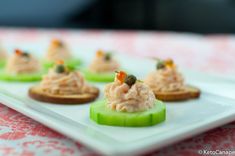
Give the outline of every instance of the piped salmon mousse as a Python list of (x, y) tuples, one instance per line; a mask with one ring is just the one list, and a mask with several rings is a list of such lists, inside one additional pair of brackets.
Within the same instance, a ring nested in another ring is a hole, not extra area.
[(16, 49), (14, 53), (8, 58), (5, 68), (0, 73), (0, 78), (1, 80), (18, 81), (35, 81), (40, 80), (43, 73), (41, 66), (38, 60), (31, 54), (27, 52), (23, 51), (19, 49)]
[(185, 100), (193, 98), (198, 98), (200, 95), (200, 90), (197, 88), (192, 86), (186, 85), (185, 85), (183, 76), (182, 75), (178, 70), (175, 64), (172, 59), (169, 59), (165, 60), (158, 60), (158, 62), (156, 66), (156, 70), (155, 70), (148, 75), (147, 76), (145, 80), (145, 82), (152, 90), (157, 98), (164, 101), (174, 101)]
[(102, 50), (98, 50), (94, 58), (88, 68), (83, 70), (85, 76), (87, 80), (97, 82), (111, 82), (114, 80), (115, 76), (114, 71), (118, 70), (120, 67), (119, 63), (113, 57), (112, 53), (106, 52)]
[(34, 99), (43, 102), (62, 104), (80, 104), (89, 102), (93, 101), (98, 97), (99, 93), (99, 89), (86, 83), (81, 73), (77, 71), (72, 71), (70, 70), (65, 66), (63, 61), (57, 61), (57, 62), (54, 67), (50, 69), (47, 75), (44, 75), (42, 80), (39, 85), (30, 88), (29, 91), (29, 96)]
[(160, 123), (164, 121), (166, 117), (166, 109), (164, 104), (160, 101), (155, 99), (154, 93), (152, 91), (148, 86), (141, 81), (137, 80), (134, 75), (129, 75), (122, 71), (118, 71), (116, 75), (114, 82), (107, 84), (104, 91), (105, 93), (105, 100), (98, 101), (90, 105), (90, 118), (97, 123), (102, 125), (119, 126), (130, 127), (134, 127), (151, 126)]
[(53, 39), (50, 44), (47, 51), (44, 61), (44, 67), (48, 68), (53, 67), (54, 63), (55, 62), (59, 60), (63, 60), (64, 61), (66, 66), (70, 69), (74, 69), (81, 64), (81, 60), (77, 58), (74, 58), (74, 57), (71, 52), (67, 45), (60, 40), (58, 39)]

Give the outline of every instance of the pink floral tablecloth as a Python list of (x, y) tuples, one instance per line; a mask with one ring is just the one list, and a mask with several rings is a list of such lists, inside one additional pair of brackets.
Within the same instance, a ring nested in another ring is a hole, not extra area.
[[(63, 39), (77, 50), (83, 50), (85, 56), (87, 50), (94, 50), (101, 48), (112, 50), (116, 52), (127, 53), (142, 56), (155, 56), (164, 58), (173, 57), (178, 65), (187, 68), (195, 70), (209, 72), (226, 75), (235, 76), (235, 36), (223, 35), (209, 35), (205, 36), (194, 34), (167, 32), (138, 32), (122, 31), (118, 32), (112, 31), (86, 31), (64, 30), (50, 30), (28, 29), (12, 29), (0, 28), (0, 42), (6, 49), (10, 51), (14, 48), (18, 47), (38, 52), (43, 54), (48, 43), (51, 38), (55, 37)], [(25, 156), (44, 155), (97, 155), (96, 153), (81, 144), (70, 139), (15, 111), (1, 104), (0, 105), (0, 155), (8, 156), (15, 155)], [(184, 141), (156, 151), (146, 155), (182, 156), (191, 156), (198, 155), (199, 151), (204, 149), (211, 150), (235, 150), (235, 122), (223, 126), (215, 129)]]

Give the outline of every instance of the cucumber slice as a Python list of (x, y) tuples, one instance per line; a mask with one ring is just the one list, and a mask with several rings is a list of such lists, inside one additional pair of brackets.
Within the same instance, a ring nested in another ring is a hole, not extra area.
[(0, 68), (4, 67), (6, 63), (6, 60), (0, 60)]
[(45, 72), (41, 72), (30, 74), (10, 74), (8, 73), (4, 70), (0, 70), (0, 80), (9, 81), (13, 81), (28, 82), (38, 81), (41, 80), (43, 74), (47, 73)]
[(82, 69), (81, 72), (83, 73), (86, 80), (94, 82), (113, 82), (115, 78), (115, 74), (114, 72), (106, 73), (96, 73), (92, 72), (87, 69)]
[[(82, 61), (81, 60), (76, 58), (77, 59), (73, 59), (65, 60), (65, 65), (71, 70), (77, 69), (75, 68), (80, 65), (81, 65)], [(48, 61), (44, 60), (43, 62), (43, 66), (47, 69), (48, 69), (54, 66), (54, 62), (52, 61)]]
[(101, 100), (91, 104), (90, 109), (90, 119), (91, 119), (97, 123), (103, 125), (117, 126), (128, 127), (136, 127), (151, 126), (160, 123), (164, 121), (166, 117), (166, 108), (164, 103), (160, 101), (156, 100), (155, 107), (149, 110), (142, 112), (136, 112), (132, 113), (124, 112), (119, 112), (111, 110), (106, 106), (106, 100)]

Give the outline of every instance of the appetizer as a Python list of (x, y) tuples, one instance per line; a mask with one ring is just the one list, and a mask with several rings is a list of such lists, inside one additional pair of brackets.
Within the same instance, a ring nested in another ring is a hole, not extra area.
[(88, 68), (89, 69), (84, 69), (83, 71), (86, 79), (90, 81), (99, 82), (111, 82), (114, 80), (115, 76), (114, 71), (118, 70), (119, 69), (119, 65), (117, 61), (114, 59), (113, 58), (111, 53), (107, 53), (102, 50), (98, 50), (95, 57)]
[(6, 56), (6, 51), (0, 44), (0, 68), (5, 66), (6, 62), (6, 58), (7, 54)]
[(43, 62), (45, 68), (46, 66), (47, 70), (48, 68), (53, 67), (54, 63), (59, 60), (63, 60), (64, 61), (66, 66), (70, 69), (74, 69), (81, 64), (81, 60), (77, 58), (73, 58), (72, 53), (71, 55), (70, 51), (66, 45), (61, 41), (57, 39), (53, 39), (55, 40), (52, 40), (50, 45), (46, 54), (46, 56)]
[(43, 102), (55, 103), (60, 104), (80, 104), (93, 101), (97, 98), (99, 94), (99, 90), (95, 87), (89, 85), (85, 82), (83, 77), (80, 72), (75, 71), (71, 71), (64, 65), (63, 61), (58, 61), (54, 66), (54, 67), (50, 69), (47, 75), (43, 76), (42, 80), (40, 84), (32, 87), (30, 88), (28, 93), (30, 97), (36, 100)]
[(105, 125), (120, 126), (132, 127), (151, 126), (159, 123), (164, 121), (166, 116), (166, 109), (164, 104), (160, 101), (155, 99), (154, 94), (150, 88), (142, 82), (136, 79), (135, 75), (127, 75), (124, 71), (120, 71), (116, 73), (115, 81), (105, 86), (105, 95), (106, 99), (104, 100), (98, 101), (94, 103), (90, 106), (90, 118), (99, 124)]
[(41, 69), (39, 61), (31, 54), (28, 53), (18, 49), (15, 50), (15, 51), (8, 59), (4, 69), (0, 71), (0, 78), (1, 80), (12, 81), (26, 81), (24, 82), (35, 81), (40, 80), (43, 73), (43, 72)]
[(145, 80), (145, 82), (153, 91), (157, 99), (159, 99), (165, 101), (176, 101), (185, 100), (193, 98), (198, 98), (200, 95), (200, 91), (198, 88), (184, 84), (184, 79), (182, 75), (178, 72), (177, 68), (172, 59), (169, 59), (165, 60), (159, 60), (156, 66), (156, 70), (150, 73)]

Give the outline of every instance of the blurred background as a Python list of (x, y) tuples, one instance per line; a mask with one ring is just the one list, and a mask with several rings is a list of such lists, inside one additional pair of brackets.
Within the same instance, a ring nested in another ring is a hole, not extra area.
[(116, 29), (153, 30), (164, 30), (181, 31), (203, 33), (235, 33), (235, 0), (58, 0), (54, 1), (44, 0), (37, 1), (27, 0), (8, 0), (6, 1), (0, 1), (0, 26), (25, 27), (67, 28)]

